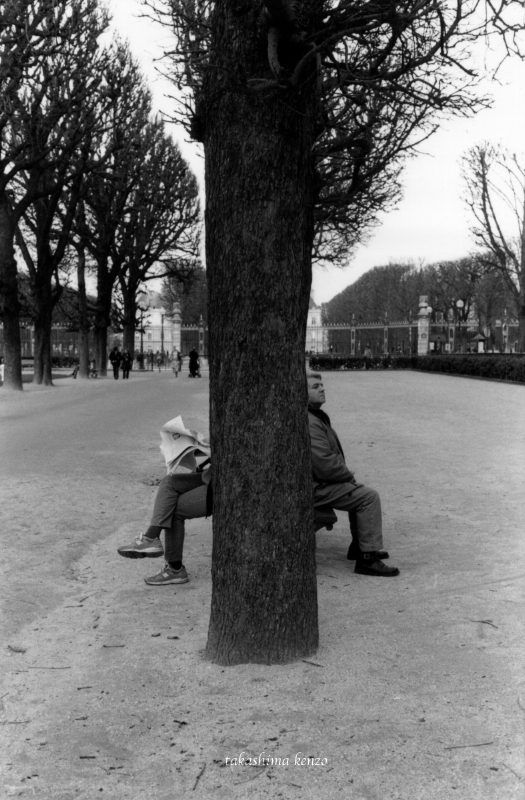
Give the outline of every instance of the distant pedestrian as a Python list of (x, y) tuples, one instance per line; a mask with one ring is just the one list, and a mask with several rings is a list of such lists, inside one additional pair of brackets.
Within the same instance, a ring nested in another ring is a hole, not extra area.
[(118, 346), (114, 346), (113, 350), (110, 352), (109, 359), (113, 368), (114, 379), (118, 379), (119, 375), (119, 370), (122, 359), (122, 355), (119, 350)]
[(194, 347), (189, 354), (189, 376), (193, 378), (197, 377), (201, 377), (200, 373), (200, 369), (199, 353)]
[(365, 365), (366, 370), (370, 370), (372, 363), (372, 352), (369, 345), (367, 343), (364, 353)]
[(129, 379), (129, 374), (132, 367), (133, 362), (133, 358), (129, 350), (125, 349), (122, 355), (122, 368), (123, 376), (122, 374), (123, 379)]
[(172, 369), (175, 376), (176, 378), (181, 368), (181, 360), (179, 360), (180, 356), (180, 355), (179, 351), (175, 351), (175, 352), (172, 359)]
[(155, 359), (156, 364), (160, 373), (161, 369), (161, 366), (163, 362), (163, 358), (160, 352), (158, 351), (157, 351)]
[(154, 357), (153, 353), (151, 349), (149, 349), (147, 355), (147, 360), (149, 368), (152, 370), (154, 369)]

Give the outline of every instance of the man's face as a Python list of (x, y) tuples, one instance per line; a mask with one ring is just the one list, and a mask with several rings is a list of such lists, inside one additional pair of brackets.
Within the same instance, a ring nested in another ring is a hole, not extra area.
[(308, 378), (308, 397), (309, 405), (315, 408), (320, 408), (321, 405), (325, 403), (326, 399), (323, 384), (321, 379), (313, 378)]

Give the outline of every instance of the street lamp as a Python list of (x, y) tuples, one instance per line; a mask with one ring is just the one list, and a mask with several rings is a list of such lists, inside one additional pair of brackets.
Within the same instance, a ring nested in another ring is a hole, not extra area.
[(140, 311), (139, 323), (140, 327), (140, 369), (144, 369), (144, 350), (143, 345), (144, 325), (145, 311), (148, 310), (141, 305), (143, 299), (141, 296), (147, 296), (147, 293), (143, 290), (139, 290), (137, 294), (139, 301), (137, 307), (138, 311)]
[(164, 314), (162, 311), (161, 316), (161, 352), (162, 362), (164, 365), (164, 356), (165, 358), (164, 349)]

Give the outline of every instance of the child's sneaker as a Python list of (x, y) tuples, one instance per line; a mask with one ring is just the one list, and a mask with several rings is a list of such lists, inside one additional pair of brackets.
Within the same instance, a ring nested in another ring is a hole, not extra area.
[(156, 586), (172, 584), (182, 584), (189, 581), (188, 575), (184, 566), (183, 566), (178, 570), (173, 569), (168, 563), (165, 563), (164, 568), (154, 576), (144, 579), (147, 584)]
[(162, 556), (164, 552), (160, 538), (148, 539), (144, 534), (135, 539), (132, 543), (118, 548), (118, 553), (122, 556), (128, 558), (143, 558), (148, 557), (153, 558)]

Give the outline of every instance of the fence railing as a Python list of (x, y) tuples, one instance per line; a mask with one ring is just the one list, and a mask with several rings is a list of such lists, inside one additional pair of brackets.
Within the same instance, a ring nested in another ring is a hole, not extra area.
[[(334, 355), (364, 355), (366, 349), (370, 350), (373, 356), (390, 354), (409, 355), (418, 353), (419, 322), (402, 321), (398, 322), (358, 324), (332, 324), (320, 326), (308, 326), (305, 349), (308, 354), (324, 353)], [(477, 325), (468, 322), (456, 323), (430, 323), (428, 330), (427, 352), (432, 353), (517, 352), (518, 344), (518, 323), (501, 321), (481, 334)]]
[[(335, 355), (364, 355), (365, 349), (369, 348), (374, 356), (389, 354), (409, 355), (418, 353), (419, 322), (398, 321), (385, 323), (349, 324), (335, 324), (315, 326), (308, 326), (305, 343), (305, 351), (309, 354), (325, 353)], [(430, 323), (428, 337), (428, 352), (439, 353), (500, 352), (506, 353), (517, 352), (518, 344), (518, 325), (513, 322), (500, 321), (480, 338), (480, 332), (477, 326), (470, 323)], [(186, 356), (194, 347), (206, 358), (208, 351), (209, 336), (207, 327), (181, 325), (176, 347)], [(79, 354), (79, 334), (61, 326), (54, 326), (51, 333), (52, 355), (75, 357)], [(21, 327), (21, 356), (28, 357), (34, 355), (34, 332), (32, 327)], [(150, 349), (154, 352), (160, 349), (160, 342), (143, 341), (144, 354)], [(109, 329), (107, 343), (121, 343), (122, 335)], [(0, 324), (0, 356), (4, 355), (3, 340), (3, 329)], [(92, 352), (94, 348), (93, 332), (89, 334), (89, 348)], [(140, 352), (135, 341), (136, 353)]]

